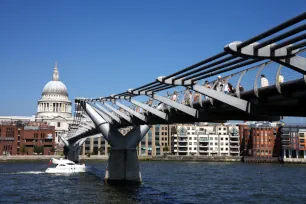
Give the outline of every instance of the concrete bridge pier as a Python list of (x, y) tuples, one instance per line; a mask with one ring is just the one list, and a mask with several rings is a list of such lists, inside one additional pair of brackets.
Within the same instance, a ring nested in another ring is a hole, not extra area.
[(119, 132), (115, 124), (112, 124), (106, 121), (91, 105), (87, 103), (83, 103), (82, 105), (87, 114), (92, 120), (96, 126), (96, 129), (100, 131), (105, 139), (107, 140), (111, 148), (107, 167), (105, 177), (105, 182), (109, 184), (116, 184), (129, 183), (138, 184), (142, 182), (141, 174), (139, 170), (139, 165), (137, 153), (136, 149), (139, 143), (148, 131), (149, 131), (150, 127), (149, 125), (138, 125), (134, 127), (131, 131), (124, 136)]
[(119, 149), (111, 148), (107, 167), (105, 175), (105, 183), (110, 184), (120, 184), (124, 183), (139, 184), (142, 182), (141, 171), (140, 173), (139, 165), (136, 148), (134, 149)]
[(110, 129), (108, 136), (109, 142), (111, 147), (110, 152), (109, 161), (108, 159), (108, 164), (105, 175), (105, 182), (111, 184), (119, 184), (123, 183), (138, 184), (142, 181), (141, 173), (139, 169), (139, 164), (136, 147), (139, 143), (147, 132), (149, 131), (150, 127), (149, 125), (140, 125), (135, 127), (124, 137), (115, 127)]
[(75, 142), (68, 141), (63, 137), (59, 136), (64, 143), (65, 144), (64, 149), (64, 153), (65, 159), (67, 159), (76, 163), (80, 163), (80, 159), (79, 157), (82, 147), (83, 143), (85, 142), (86, 138), (81, 139)]

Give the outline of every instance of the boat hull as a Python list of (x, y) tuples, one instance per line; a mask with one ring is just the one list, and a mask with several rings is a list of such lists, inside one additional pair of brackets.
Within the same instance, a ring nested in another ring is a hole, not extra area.
[(86, 167), (85, 165), (70, 165), (72, 166), (68, 166), (63, 168), (58, 167), (56, 168), (49, 168), (44, 172), (49, 173), (79, 173), (88, 172), (90, 171), (90, 167)]

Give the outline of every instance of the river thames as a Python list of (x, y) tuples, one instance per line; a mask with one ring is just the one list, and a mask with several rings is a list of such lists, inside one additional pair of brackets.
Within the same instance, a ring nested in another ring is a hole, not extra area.
[[(140, 164), (143, 177), (143, 184), (137, 187), (128, 186), (114, 187), (105, 185), (101, 179), (95, 175), (86, 173), (69, 175), (54, 175), (44, 173), (44, 169), (48, 168), (47, 162), (2, 162), (0, 165), (0, 174), (1, 190), (0, 203), (122, 203), (234, 203), (300, 203), (306, 200), (305, 192), (306, 186), (306, 165), (265, 164), (227, 163), (183, 162), (141, 162)], [(103, 176), (106, 165), (106, 162), (91, 162), (87, 164), (102, 170), (100, 171)]]

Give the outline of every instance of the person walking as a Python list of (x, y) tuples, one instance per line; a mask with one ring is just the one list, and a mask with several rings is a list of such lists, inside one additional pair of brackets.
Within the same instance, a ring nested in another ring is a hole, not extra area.
[(279, 76), (278, 81), (279, 79), (279, 83), (283, 83), (284, 81), (284, 77), (280, 72)]
[(222, 90), (223, 92), (224, 82), (225, 81), (223, 81), (221, 76), (219, 75), (217, 80), (216, 89), (216, 90), (221, 92)]
[(269, 86), (269, 82), (267, 78), (266, 79), (265, 75), (262, 74), (261, 77), (261, 87), (265, 87)]
[[(206, 80), (204, 84), (204, 88), (205, 87), (209, 89), (211, 89), (211, 87), (208, 81)], [(207, 96), (205, 96), (206, 99), (211, 99)]]

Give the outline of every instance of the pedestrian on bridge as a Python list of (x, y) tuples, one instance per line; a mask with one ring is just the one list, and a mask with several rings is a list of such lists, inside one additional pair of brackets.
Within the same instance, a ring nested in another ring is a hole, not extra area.
[(279, 77), (278, 79), (279, 83), (283, 83), (284, 81), (284, 77), (280, 72)]
[(269, 82), (267, 78), (266, 79), (265, 75), (262, 74), (261, 77), (261, 87), (265, 87), (269, 86)]
[(221, 76), (219, 75), (217, 80), (216, 89), (216, 90), (221, 92), (222, 90), (223, 92), (224, 82), (225, 81), (223, 81)]
[[(208, 81), (206, 80), (204, 84), (205, 87), (209, 89), (211, 89), (211, 87)], [(206, 95), (206, 99), (209, 99), (208, 95), (207, 97)]]

